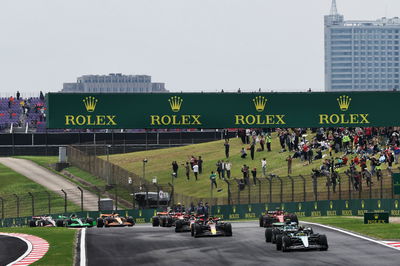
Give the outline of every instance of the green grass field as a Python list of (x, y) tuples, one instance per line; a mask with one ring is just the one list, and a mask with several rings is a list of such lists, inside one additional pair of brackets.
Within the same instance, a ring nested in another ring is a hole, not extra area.
[(50, 245), (49, 250), (44, 257), (32, 265), (42, 266), (55, 265), (60, 265), (70, 266), (74, 264), (73, 260), (74, 256), (75, 241), (77, 232), (78, 231), (74, 229), (62, 228), (53, 227), (55, 228), (0, 228), (0, 232), (9, 233), (21, 233), (34, 235), (42, 238), (46, 240)]
[(304, 217), (300, 220), (311, 222), (318, 223), (335, 227), (340, 228), (357, 233), (379, 239), (384, 240), (400, 240), (400, 224), (396, 223), (382, 224), (364, 224), (363, 219), (343, 217)]
[[(1, 164), (0, 165), (0, 196), (4, 199), (5, 217), (17, 217), (16, 208), (16, 199), (12, 194), (17, 194), (20, 198), (20, 216), (28, 216), (32, 215), (31, 208), (31, 200), (28, 194), (28, 192), (34, 193), (36, 198), (35, 205), (36, 214), (46, 213), (48, 204), (47, 198), (47, 194), (38, 192), (48, 191), (47, 189), (14, 171)], [(63, 212), (64, 200), (62, 197), (57, 194), (50, 192), (52, 198), (51, 203), (53, 212)], [(75, 211), (79, 209), (77, 206), (70, 202), (68, 202), (70, 211)]]
[[(216, 171), (216, 164), (218, 160), (226, 160), (224, 149), (224, 140), (172, 148), (111, 155), (110, 158), (111, 162), (120, 166), (141, 176), (143, 175), (143, 159), (148, 159), (145, 169), (145, 175), (147, 180), (151, 181), (152, 178), (157, 177), (158, 183), (165, 184), (172, 181), (171, 175), (172, 173), (172, 161), (177, 161), (179, 165), (178, 178), (174, 179), (175, 192), (186, 195), (201, 198), (210, 197), (210, 182), (209, 177), (211, 171)], [(242, 178), (241, 168), (244, 164), (248, 165), (250, 169), (257, 168), (258, 173), (257, 176), (262, 178), (261, 164), (261, 160), (265, 157), (267, 161), (267, 175), (272, 173), (283, 177), (287, 176), (287, 164), (286, 159), (289, 155), (293, 155), (293, 152), (280, 152), (279, 138), (273, 133), (272, 151), (255, 152), (255, 159), (251, 160), (249, 151), (246, 159), (240, 158), (240, 151), (242, 147), (247, 148), (249, 145), (243, 145), (238, 137), (230, 139), (230, 156), (228, 160), (232, 163), (232, 178)], [(184, 166), (185, 162), (189, 161), (192, 155), (196, 157), (202, 156), (203, 162), (203, 174), (199, 176), (199, 180), (195, 181), (193, 173), (190, 176), (190, 181), (186, 180)], [(298, 158), (293, 160), (291, 176), (306, 175), (310, 175), (313, 168), (318, 168), (322, 164), (322, 160), (313, 161), (310, 165), (306, 164)], [(104, 181), (74, 167), (69, 167), (68, 171), (94, 184), (104, 184)], [(57, 161), (57, 157), (30, 157), (20, 157), (32, 160), (44, 166)], [(221, 180), (217, 180), (218, 188), (223, 188), (222, 192), (218, 193), (214, 191), (214, 197), (226, 197), (227, 185)], [(321, 182), (318, 184), (325, 189), (325, 184)], [(314, 136), (309, 133), (309, 141)], [(340, 156), (341, 154), (334, 154), (334, 156)], [(105, 160), (105, 155), (101, 157)]]

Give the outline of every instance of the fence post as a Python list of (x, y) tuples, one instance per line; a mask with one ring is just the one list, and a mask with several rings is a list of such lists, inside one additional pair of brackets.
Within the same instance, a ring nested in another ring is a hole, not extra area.
[(273, 202), (272, 201), (272, 182), (271, 178), (266, 178), (269, 182), (269, 203)]
[(369, 199), (373, 198), (372, 197), (372, 174), (370, 177), (371, 180), (369, 186)]
[(262, 189), (261, 186), (261, 180), (258, 178), (255, 179), (258, 181), (259, 187), (259, 203), (261, 203), (261, 196), (262, 198), (261, 193)]
[(32, 193), (30, 192), (27, 193), (31, 196), (32, 208), (32, 216), (36, 215), (34, 213), (34, 197)]
[(81, 196), (81, 210), (83, 213), (83, 190), (78, 186), (77, 188), (80, 190)]
[(292, 196), (291, 194), (292, 198), (291, 196), (291, 201), (294, 202), (294, 181), (292, 177), (290, 176), (287, 177), (291, 180), (291, 192)]
[(249, 180), (248, 189), (248, 204), (251, 204), (251, 187), (250, 183), (251, 183)]
[(283, 200), (283, 183), (282, 179), (278, 176), (274, 176), (280, 181), (280, 201), (282, 204)]
[(157, 184), (153, 184), (156, 186), (157, 190), (157, 210), (159, 207), (159, 201), (160, 189), (158, 185)]
[(146, 195), (145, 193), (146, 201), (146, 208), (149, 208), (149, 204), (148, 193), (148, 189), (147, 185), (143, 184), (143, 186), (145, 189)]
[(174, 205), (174, 186), (170, 183), (167, 184), (171, 187), (171, 191), (170, 202), (172, 201), (171, 207), (172, 206)]
[(313, 187), (314, 197), (314, 201), (318, 201), (317, 188), (318, 185), (317, 178), (314, 174), (312, 177)]
[(51, 196), (49, 192), (47, 191), (44, 192), (47, 194), (48, 198), (48, 212), (50, 216), (51, 213)]
[(382, 200), (383, 196), (383, 175), (381, 175), (380, 180), (380, 197)]
[(302, 201), (306, 202), (306, 182), (305, 178), (301, 175), (299, 176), (303, 181), (303, 194), (304, 200)]
[(331, 177), (330, 180), (327, 180), (327, 188), (328, 200), (330, 200), (330, 186), (332, 185), (333, 186), (332, 182), (331, 181)]
[[(119, 210), (118, 209), (118, 185), (115, 185), (115, 211)], [(146, 192), (146, 197), (148, 196)]]
[(19, 218), (19, 198), (17, 194), (12, 194), (15, 196), (16, 200), (16, 204), (17, 218)]
[(1, 215), (2, 219), (4, 219), (5, 215), (4, 214), (4, 200), (1, 196), (0, 198), (1, 202), (2, 216)]
[(61, 190), (64, 194), (64, 213), (67, 213), (67, 194), (62, 188)]
[(228, 180), (226, 179), (223, 180), (227, 183), (228, 187), (228, 205), (231, 204), (231, 197), (230, 184)]
[(339, 200), (343, 199), (342, 198), (342, 194), (341, 183), (341, 179), (342, 179), (339, 173), (337, 174), (338, 176), (339, 184), (338, 188), (339, 186)]

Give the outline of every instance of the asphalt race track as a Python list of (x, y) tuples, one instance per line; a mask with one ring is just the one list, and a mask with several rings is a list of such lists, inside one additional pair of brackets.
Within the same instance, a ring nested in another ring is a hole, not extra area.
[(14, 261), (24, 254), (28, 247), (26, 243), (23, 241), (17, 238), (3, 235), (0, 235), (0, 265), (6, 265)]
[(152, 227), (151, 225), (139, 225), (129, 228), (92, 228), (87, 230), (86, 240), (88, 265), (205, 265), (263, 265), (280, 263), (277, 265), (338, 265), (343, 266), (364, 265), (396, 265), (400, 260), (400, 251), (341, 233), (319, 227), (313, 226), (315, 232), (327, 234), (329, 246), (329, 251), (292, 251), (288, 253), (277, 251), (275, 245), (265, 242), (264, 229), (259, 227), (257, 222), (232, 222), (233, 232), (233, 237), (195, 238), (191, 237), (189, 233), (175, 233), (173, 228)]

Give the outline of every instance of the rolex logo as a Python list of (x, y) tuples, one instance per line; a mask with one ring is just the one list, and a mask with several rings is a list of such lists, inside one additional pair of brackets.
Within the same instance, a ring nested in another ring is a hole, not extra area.
[(352, 100), (349, 96), (343, 95), (344, 96), (339, 96), (339, 98), (337, 98), (338, 103), (341, 111), (347, 111), (350, 105), (351, 100)]
[(180, 110), (183, 100), (181, 97), (177, 96), (173, 96), (169, 99), (168, 100), (170, 104), (170, 106), (173, 112), (178, 112)]
[(267, 100), (264, 96), (256, 96), (253, 100), (253, 102), (257, 111), (259, 112), (263, 112), (264, 111)]
[(97, 100), (96, 98), (92, 96), (87, 96), (89, 97), (85, 97), (83, 100), (85, 107), (88, 112), (93, 112), (95, 110), (97, 102), (98, 102), (98, 98)]

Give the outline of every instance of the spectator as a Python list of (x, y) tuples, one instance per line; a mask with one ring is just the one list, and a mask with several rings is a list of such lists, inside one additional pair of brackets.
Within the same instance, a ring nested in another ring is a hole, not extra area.
[(198, 160), (197, 164), (198, 162), (199, 174), (201, 175), (202, 174), (203, 166), (203, 161), (201, 156), (200, 155)]
[(247, 165), (243, 165), (242, 170), (241, 170), (243, 174), (243, 178), (245, 185), (249, 185), (249, 167)]
[(271, 152), (271, 146), (272, 138), (269, 132), (266, 136), (266, 140), (267, 148), (268, 152)]
[(288, 175), (292, 174), (292, 157), (293, 156), (289, 155), (286, 160), (287, 162), (288, 171)]
[(241, 156), (241, 158), (245, 159), (247, 156), (247, 154), (244, 148), (242, 146), (241, 152), (240, 150)]
[(20, 92), (18, 90), (16, 94), (16, 99), (19, 100), (20, 98)]
[(252, 171), (251, 171), (253, 179), (254, 186), (255, 185), (257, 185), (257, 169), (255, 168), (254, 167)]
[(228, 161), (226, 161), (225, 166), (227, 177), (229, 180), (231, 176), (231, 170), (232, 164)]
[(198, 180), (198, 176), (199, 168), (197, 164), (196, 164), (194, 165), (193, 166), (193, 170), (196, 182)]
[(210, 178), (211, 184), (211, 189), (213, 189), (214, 184), (216, 189), (217, 188), (216, 177), (215, 173), (212, 171), (211, 170)]
[(229, 158), (229, 152), (230, 146), (229, 141), (230, 140), (226, 139), (224, 144), (225, 150), (225, 154), (226, 158)]
[(178, 169), (179, 167), (177, 162), (175, 161), (172, 162), (172, 169), (174, 174), (175, 172), (175, 177), (178, 177)]
[(223, 159), (221, 162), (221, 175), (222, 179), (225, 179), (225, 163)]
[(264, 151), (265, 147), (265, 140), (264, 136), (261, 136), (259, 143), (261, 148), (261, 151)]
[(185, 171), (187, 179), (188, 181), (190, 178), (190, 172), (191, 168), (190, 167), (189, 162), (186, 162), (185, 169)]
[(218, 176), (219, 179), (221, 179), (222, 165), (221, 161), (219, 159), (218, 162), (216, 164)]
[(255, 145), (253, 142), (250, 147), (251, 159), (254, 160)]
[(267, 166), (266, 158), (264, 158), (261, 160), (261, 164), (263, 177), (266, 177), (266, 164)]

